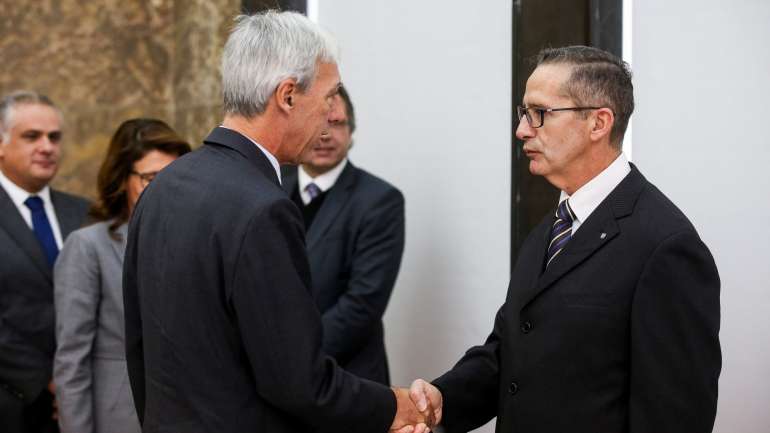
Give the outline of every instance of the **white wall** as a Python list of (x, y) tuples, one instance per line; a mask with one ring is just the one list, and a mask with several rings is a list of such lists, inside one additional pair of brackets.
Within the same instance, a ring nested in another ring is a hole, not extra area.
[[(356, 106), (359, 123), (352, 161), (398, 185), (407, 199), (407, 242), (402, 270), (386, 318), (387, 341), (394, 383), (407, 384), (415, 377), (432, 378), (448, 369), (469, 346), (480, 342), (490, 330), (495, 311), (504, 298), (508, 275), (509, 235), (511, 52), (511, 2), (507, 0), (476, 2), (319, 0), (319, 22), (337, 35), (343, 49), (342, 73)], [(690, 217), (714, 255), (722, 278), (722, 342), (724, 359), (715, 433), (758, 433), (770, 430), (770, 245), (770, 77), (770, 2), (763, 0), (680, 0), (639, 0), (633, 6), (633, 59), (637, 104), (633, 129), (634, 159), (646, 176), (666, 193)]]
[(735, 0), (730, 2), (714, 0), (640, 0), (633, 3), (633, 64), (637, 105), (633, 129), (634, 158), (645, 175), (660, 188), (689, 216), (715, 257), (722, 281), (722, 330), (723, 365), (715, 433), (765, 433), (770, 431), (770, 224), (770, 25), (770, 2), (763, 0)]
[(449, 369), (471, 345), (480, 344), (491, 330), (495, 312), (504, 299), (509, 275), (511, 119), (511, 1), (503, 0), (476, 2), (433, 0), (392, 0), (386, 1), (318, 0), (318, 21), (339, 39), (342, 51), (341, 72), (355, 105), (358, 124), (350, 159), (356, 164), (396, 184), (405, 195), (407, 229), (404, 259), (396, 288), (385, 317), (386, 341), (394, 384), (408, 385), (415, 377), (433, 378)]

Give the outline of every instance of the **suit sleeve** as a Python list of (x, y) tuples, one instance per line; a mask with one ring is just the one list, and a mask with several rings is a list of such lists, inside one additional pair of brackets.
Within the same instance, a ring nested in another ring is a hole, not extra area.
[(631, 372), (629, 406), (629, 433), (676, 432), (708, 433), (712, 431), (716, 412), (718, 378), (721, 367), (721, 353), (718, 335), (720, 319), (720, 281), (713, 258), (693, 229), (670, 237), (659, 245), (646, 264), (637, 286), (632, 306), (631, 321)]
[(343, 361), (358, 351), (371, 335), (373, 328), (379, 324), (385, 311), (399, 271), (404, 245), (404, 196), (394, 188), (384, 195), (382, 200), (371, 208), (362, 221), (352, 256), (352, 264), (347, 287), (334, 305), (325, 311), (322, 318), (324, 330), (323, 348), (330, 356)]
[(493, 330), (483, 345), (471, 348), (450, 371), (433, 381), (434, 385), (438, 387), (443, 397), (443, 418), (441, 423), (446, 433), (455, 433), (466, 432), (482, 426), (497, 415), (500, 362), (500, 344), (502, 331), (505, 327), (505, 320), (504, 316), (505, 304), (498, 310)]
[(93, 247), (81, 232), (75, 232), (67, 239), (58, 258), (54, 270), (54, 296), (56, 316), (56, 334), (57, 346), (54, 362), (53, 378), (55, 382), (60, 426), (62, 433), (93, 433), (93, 399), (91, 354), (97, 326), (97, 314), (101, 288), (97, 258)]
[(139, 423), (143, 424), (145, 409), (145, 373), (142, 326), (139, 298), (137, 287), (137, 261), (136, 244), (138, 237), (137, 231), (139, 227), (138, 221), (141, 217), (142, 202), (140, 200), (133, 214), (129, 228), (126, 249), (124, 257), (123, 288), (123, 298), (124, 302), (126, 359), (130, 385)]
[(247, 356), (253, 369), (258, 393), (272, 404), (301, 419), (307, 424), (348, 432), (387, 432), (395, 415), (396, 404), (393, 392), (387, 387), (354, 376), (339, 368), (333, 360), (322, 352), (322, 327), (321, 320), (309, 288), (309, 270), (302, 235), (303, 231), (297, 208), (288, 200), (280, 200), (253, 218), (245, 234), (236, 265), (232, 288), (231, 301)]

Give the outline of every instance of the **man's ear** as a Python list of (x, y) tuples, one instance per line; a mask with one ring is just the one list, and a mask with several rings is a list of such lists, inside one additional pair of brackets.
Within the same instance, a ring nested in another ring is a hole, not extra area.
[(613, 125), (615, 120), (615, 116), (612, 110), (608, 108), (600, 108), (595, 110), (594, 115), (592, 118), (592, 128), (590, 133), (592, 141), (599, 141), (606, 137), (610, 137)]
[(292, 110), (296, 101), (295, 101), (298, 90), (297, 81), (293, 78), (289, 78), (280, 82), (274, 94), (275, 101), (278, 108), (282, 111), (288, 113)]

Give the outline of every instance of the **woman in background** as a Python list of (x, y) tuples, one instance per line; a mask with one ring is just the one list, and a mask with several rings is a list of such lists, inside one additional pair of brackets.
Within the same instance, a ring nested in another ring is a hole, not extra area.
[(122, 290), (122, 271), (128, 220), (141, 193), (158, 172), (178, 157), (190, 151), (190, 146), (162, 121), (154, 119), (132, 119), (121, 124), (112, 139), (98, 175), (98, 199), (89, 211), (96, 223), (71, 233), (65, 242), (54, 268), (54, 289), (57, 349), (54, 361), (54, 376), (61, 433), (137, 433), (141, 431), (130, 390), (124, 349), (124, 320)]

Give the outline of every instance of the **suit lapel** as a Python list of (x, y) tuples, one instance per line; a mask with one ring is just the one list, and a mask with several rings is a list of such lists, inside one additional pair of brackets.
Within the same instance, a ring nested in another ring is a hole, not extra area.
[(52, 275), (46, 259), (39, 243), (33, 232), (27, 224), (10, 198), (2, 187), (0, 187), (0, 227), (6, 231), (10, 238), (14, 240), (18, 246), (30, 259), (34, 264), (48, 280), (52, 280)]
[[(534, 286), (522, 298), (522, 307), (526, 305), (573, 269), (588, 259), (600, 249), (621, 233), (617, 220), (627, 216), (632, 213), (637, 199), (646, 181), (632, 163), (632, 170), (626, 177), (594, 211), (581, 226), (559, 255), (551, 263)], [(541, 257), (545, 257), (545, 251), (550, 233), (546, 233), (544, 240)], [(550, 231), (550, 226), (545, 230)]]
[(110, 240), (110, 243), (119, 261), (119, 263), (123, 264), (127, 239), (128, 225), (127, 223), (124, 223), (116, 229), (116, 234), (118, 234), (118, 239), (113, 238), (107, 234)]
[(310, 252), (330, 227), (351, 196), (349, 192), (354, 186), (357, 175), (357, 169), (349, 161), (343, 170), (334, 186), (328, 192), (307, 233), (307, 248)]

